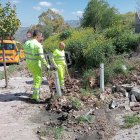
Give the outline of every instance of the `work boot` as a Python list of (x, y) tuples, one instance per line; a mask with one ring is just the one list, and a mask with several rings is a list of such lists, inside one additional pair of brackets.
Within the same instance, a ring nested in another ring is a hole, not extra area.
[(44, 101), (45, 100), (40, 99), (39, 94), (32, 94), (32, 99), (38, 103), (40, 103)]
[(67, 92), (66, 91), (66, 88), (65, 87), (61, 87), (62, 94), (63, 93)]

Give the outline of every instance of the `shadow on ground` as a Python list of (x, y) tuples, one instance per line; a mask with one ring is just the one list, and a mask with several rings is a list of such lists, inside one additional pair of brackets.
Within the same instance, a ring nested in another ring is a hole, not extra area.
[[(27, 93), (17, 93), (13, 94), (9, 93), (4, 93), (6, 94), (0, 94), (0, 102), (6, 102), (17, 101), (21, 101), (33, 104), (37, 104), (36, 103), (35, 101), (31, 99), (31, 94)], [(47, 101), (43, 102), (38, 103), (40, 104), (45, 104), (46, 102)]]
[[(43, 80), (41, 85), (49, 85), (47, 80)], [(33, 80), (31, 81), (26, 81), (26, 84), (32, 85), (33, 84)]]

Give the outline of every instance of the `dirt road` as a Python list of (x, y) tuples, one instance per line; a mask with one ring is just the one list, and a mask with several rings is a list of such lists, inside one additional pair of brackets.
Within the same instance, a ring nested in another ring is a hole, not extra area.
[[(4, 71), (4, 68), (2, 64), (0, 64), (0, 71)], [(8, 65), (5, 67), (8, 68), (10, 66)]]
[[(40, 125), (39, 123), (33, 122), (31, 121), (33, 116), (39, 113), (41, 104), (39, 105), (28, 103), (26, 102), (28, 97), (30, 96), (30, 91), (32, 82), (32, 78), (20, 77), (9, 78), (9, 86), (7, 89), (1, 88), (4, 87), (4, 80), (1, 80), (0, 83), (0, 127), (1, 125), (0, 134), (0, 140), (38, 140), (38, 138), (36, 134), (36, 130)], [(46, 87), (48, 86), (46, 85), (42, 85)]]
[(4, 69), (2, 65), (0, 65), (0, 71), (3, 71)]

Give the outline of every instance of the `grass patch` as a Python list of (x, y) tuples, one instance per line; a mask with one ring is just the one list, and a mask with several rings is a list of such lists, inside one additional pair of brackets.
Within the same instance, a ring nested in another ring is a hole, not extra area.
[(123, 128), (130, 128), (136, 125), (140, 124), (140, 117), (137, 115), (134, 115), (130, 116), (125, 116), (124, 119), (124, 123)]
[(63, 133), (64, 129), (63, 126), (58, 126), (52, 129), (54, 136), (55, 139), (59, 139)]
[(92, 96), (94, 94), (92, 94), (90, 89), (85, 89), (81, 88), (80, 91), (80, 95), (83, 96)]
[(90, 115), (86, 115), (88, 116), (80, 116), (77, 118), (75, 119), (79, 122), (77, 123), (91, 123), (93, 119), (94, 118)]
[(81, 102), (78, 98), (72, 97), (70, 99), (71, 104), (74, 109), (78, 110), (82, 107), (82, 103)]
[(46, 139), (48, 138), (46, 137), (53, 137), (55, 139), (60, 139), (64, 131), (64, 130), (63, 126), (54, 126), (56, 127), (51, 127), (47, 128), (43, 127), (44, 128), (39, 128), (39, 131), (38, 129), (37, 133), (40, 139), (43, 139), (41, 138)]

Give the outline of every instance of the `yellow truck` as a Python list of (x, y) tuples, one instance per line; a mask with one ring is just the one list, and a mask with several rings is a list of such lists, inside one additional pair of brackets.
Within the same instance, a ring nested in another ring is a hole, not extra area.
[(14, 40), (3, 40), (3, 46), (1, 41), (0, 39), (0, 63), (3, 63), (3, 57), (2, 50), (4, 47), (5, 53), (6, 64), (7, 63), (12, 63), (19, 64), (21, 60), (25, 59), (24, 58), (24, 52), (22, 46), (19, 42), (17, 42)]

